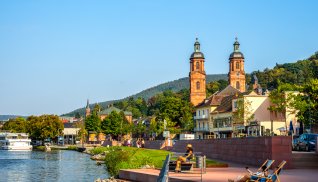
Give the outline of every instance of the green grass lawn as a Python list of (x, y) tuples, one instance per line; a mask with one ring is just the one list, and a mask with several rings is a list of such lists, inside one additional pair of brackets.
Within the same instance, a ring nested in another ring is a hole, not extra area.
[(134, 169), (139, 168), (146, 165), (153, 166), (157, 168), (161, 168), (165, 159), (165, 158), (169, 153), (168, 151), (160, 150), (156, 150), (140, 148), (128, 147), (97, 147), (89, 151), (93, 154), (99, 154), (103, 152), (106, 152), (107, 154), (105, 158), (105, 162), (108, 172), (113, 176), (117, 176), (119, 172), (120, 169)]
[[(105, 152), (107, 153), (105, 158), (105, 162), (108, 172), (113, 176), (117, 176), (120, 169), (136, 169), (146, 165), (152, 166), (156, 168), (161, 168), (166, 157), (170, 152), (163, 150), (158, 150), (141, 148), (129, 147), (97, 147), (90, 150), (90, 153), (94, 154), (99, 154)], [(210, 159), (206, 159), (206, 167), (226, 167), (228, 164), (221, 163)], [(170, 160), (176, 160), (176, 157), (174, 157)], [(191, 161), (195, 161), (195, 159)]]

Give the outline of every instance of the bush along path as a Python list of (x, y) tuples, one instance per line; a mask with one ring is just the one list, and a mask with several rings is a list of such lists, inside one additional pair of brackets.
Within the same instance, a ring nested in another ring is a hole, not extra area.
[(105, 164), (110, 175), (117, 177), (120, 169), (126, 169), (149, 168), (161, 168), (166, 155), (170, 153), (168, 151), (139, 148), (129, 147), (96, 147), (98, 148), (91, 149), (90, 152), (93, 156), (98, 156), (98, 160), (104, 158)]

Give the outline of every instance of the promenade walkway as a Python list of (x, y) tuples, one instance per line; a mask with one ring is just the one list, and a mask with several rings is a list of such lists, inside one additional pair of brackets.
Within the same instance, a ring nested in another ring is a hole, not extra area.
[[(225, 168), (208, 168), (207, 173), (202, 175), (202, 181), (207, 182), (226, 182), (230, 179), (235, 179), (239, 175), (246, 173), (245, 167), (241, 165), (235, 164), (230, 164), (231, 167)], [(281, 182), (310, 182), (317, 181), (318, 177), (318, 169), (289, 169), (287, 170), (283, 170), (280, 176)], [(169, 179), (171, 182), (176, 181), (187, 181), (191, 182), (192, 181), (197, 182), (201, 181), (201, 174), (196, 170), (192, 173), (179, 173), (169, 172)], [(146, 182), (157, 177), (160, 171), (153, 169), (135, 169), (133, 170), (123, 170), (126, 176), (129, 172), (132, 178), (136, 177), (140, 177), (139, 179), (129, 179), (132, 180), (138, 180), (144, 176), (147, 177)], [(254, 172), (257, 168), (249, 168)], [(143, 181), (142, 178), (140, 181)], [(152, 176), (152, 178), (148, 177)]]

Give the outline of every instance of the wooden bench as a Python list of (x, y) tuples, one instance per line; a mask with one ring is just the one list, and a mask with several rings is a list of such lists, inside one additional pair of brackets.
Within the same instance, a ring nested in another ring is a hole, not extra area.
[[(181, 171), (191, 171), (193, 168), (193, 164), (195, 164), (195, 162), (182, 162), (181, 165)], [(175, 171), (176, 166), (176, 162), (174, 161), (170, 161), (169, 166), (169, 171)]]

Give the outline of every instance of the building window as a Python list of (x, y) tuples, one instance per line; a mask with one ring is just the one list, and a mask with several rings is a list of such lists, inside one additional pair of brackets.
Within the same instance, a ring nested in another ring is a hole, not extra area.
[(196, 89), (199, 90), (200, 90), (200, 82), (198, 82), (200, 81), (196, 82)]
[(204, 116), (205, 114), (205, 110), (202, 110), (203, 114)]
[(240, 69), (240, 65), (239, 62), (236, 62), (236, 69)]
[(199, 128), (201, 128), (200, 123), (199, 121)]
[(240, 90), (240, 84), (238, 80), (236, 83), (236, 89)]
[(236, 110), (237, 106), (237, 101), (234, 101), (234, 107)]
[(200, 116), (200, 111), (199, 109), (198, 115)]
[(199, 62), (196, 62), (196, 68), (197, 70), (201, 68), (200, 67)]

